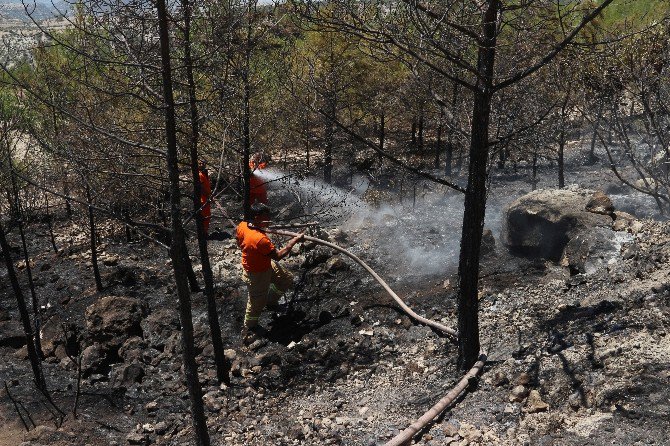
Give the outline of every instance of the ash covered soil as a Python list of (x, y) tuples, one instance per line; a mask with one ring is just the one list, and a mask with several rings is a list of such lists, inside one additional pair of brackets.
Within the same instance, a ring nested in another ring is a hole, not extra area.
[[(644, 220), (625, 228), (632, 238), (621, 247), (620, 258), (589, 275), (571, 275), (568, 269), (552, 262), (511, 257), (501, 245), (484, 260), (480, 290), (480, 321), (482, 346), (488, 353), (488, 362), (478, 382), (415, 440), (417, 444), (436, 445), (635, 445), (666, 444), (670, 415), (670, 263), (670, 224)], [(265, 313), (261, 322), (270, 330), (266, 338), (245, 348), (239, 336), (247, 293), (239, 278), (239, 254), (233, 240), (209, 242), (226, 353), (233, 363), (231, 387), (217, 384), (203, 294), (193, 293), (194, 319), (199, 366), (212, 444), (243, 445), (380, 445), (410, 424), (445, 394), (463, 375), (456, 367), (457, 348), (451, 340), (412, 322), (364, 271), (345, 258), (308, 244), (285, 262), (296, 275), (297, 290), (289, 295), (281, 315)], [(8, 385), (0, 390), (0, 445), (116, 445), (137, 444), (184, 445), (192, 442), (187, 391), (182, 381), (179, 326), (171, 268), (165, 250), (144, 241), (125, 243), (122, 228), (109, 222), (100, 222), (100, 259), (105, 291), (95, 292), (84, 222), (58, 221), (55, 228), (60, 254), (51, 253), (45, 225), (30, 226), (32, 261), (39, 300), (43, 306), (42, 339), (47, 356), (44, 365), (55, 402), (66, 413), (73, 407), (77, 378), (75, 362), (66, 355), (81, 340), (83, 377), (77, 419), (69, 413), (58, 429), (53, 412), (33, 388), (12, 294), (4, 268), (0, 272), (0, 379)], [(355, 252), (386, 276), (397, 277), (389, 283), (417, 313), (456, 327), (455, 275), (404, 276), (384, 256), (394, 253), (392, 247), (382, 252), (361, 248), (360, 233), (329, 230), (319, 234)], [(87, 327), (88, 307), (110, 302), (97, 311), (110, 314), (127, 304), (137, 319), (129, 321), (110, 341)], [(10, 397), (18, 402), (31, 431), (25, 432)], [(24, 414), (29, 413), (36, 429)]]

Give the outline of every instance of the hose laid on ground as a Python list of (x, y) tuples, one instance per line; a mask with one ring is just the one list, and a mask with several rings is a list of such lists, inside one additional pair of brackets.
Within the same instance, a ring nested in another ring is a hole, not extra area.
[[(400, 306), (404, 312), (417, 321), (423, 324), (434, 328), (449, 335), (454, 338), (457, 338), (457, 333), (454, 329), (449, 328), (442, 324), (419, 315), (408, 306), (404, 302), (389, 286), (378, 274), (363, 261), (351, 252), (335, 244), (310, 236), (304, 235), (304, 239), (316, 243), (326, 246), (339, 252), (346, 255), (359, 264), (381, 285), (396, 302)], [(283, 230), (275, 230), (267, 227), (264, 232), (290, 237), (295, 237), (300, 234)]]
[[(400, 446), (409, 443), (414, 436), (448, 407), (467, 387), (471, 379), (477, 376), (484, 366), (487, 358), (485, 354), (481, 354), (478, 360), (474, 365), (455, 386), (440, 400), (414, 423), (387, 442), (385, 446)], [(457, 332), (439, 323), (423, 317), (411, 310), (377, 273), (364, 262), (351, 252), (335, 244), (310, 236), (304, 235), (304, 239), (333, 249), (347, 256), (363, 267), (389, 294), (407, 314), (419, 322), (439, 330), (457, 339)], [(295, 237), (300, 234), (288, 231), (268, 228), (264, 232), (290, 237)]]
[(482, 354), (479, 359), (466, 375), (461, 379), (457, 385), (453, 388), (439, 401), (434, 406), (411, 425), (385, 444), (385, 446), (400, 446), (407, 443), (422, 429), (445, 410), (467, 387), (471, 379), (477, 376), (486, 362), (486, 355)]

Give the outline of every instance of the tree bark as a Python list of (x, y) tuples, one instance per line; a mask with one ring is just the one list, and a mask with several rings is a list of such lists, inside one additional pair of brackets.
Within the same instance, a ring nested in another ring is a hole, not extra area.
[(55, 238), (53, 230), (53, 218), (49, 207), (48, 194), (45, 194), (46, 209), (47, 215), (47, 220), (50, 238), (50, 239), (54, 253), (58, 254), (58, 249), (55, 240)]
[(418, 150), (423, 153), (424, 147), (424, 117), (423, 110), (421, 110), (421, 112), (419, 116), (418, 125)]
[(381, 170), (383, 163), (383, 157), (381, 153), (383, 153), (385, 144), (385, 115), (382, 110), (380, 117), (379, 134), (379, 150), (380, 148), (379, 157), (379, 166)]
[(184, 12), (184, 55), (189, 94), (190, 122), (191, 127), (190, 142), (191, 171), (193, 182), (193, 196), (197, 238), (205, 287), (205, 295), (207, 302), (208, 319), (214, 354), (218, 381), (230, 384), (229, 372), (230, 368), (226, 360), (219, 321), (215, 296), (213, 275), (209, 258), (207, 236), (204, 230), (203, 217), (200, 211), (201, 184), (199, 179), (198, 160), (199, 122), (196, 92), (196, 87), (194, 79), (191, 52), (191, 43), (190, 39), (192, 6), (189, 0), (182, 0), (182, 8)]
[(250, 73), (251, 54), (252, 16), (251, 11), (252, 1), (247, 1), (247, 23), (245, 53), (245, 67), (243, 73), (244, 96), (243, 115), (243, 164), (242, 168), (243, 194), (243, 210), (245, 221), (250, 221), (250, 208), (252, 204), (250, 201), (250, 179), (251, 173), (249, 164), (251, 143), (250, 138), (250, 104), (251, 96)]
[(10, 248), (5, 236), (4, 229), (0, 222), (0, 243), (10, 282), (14, 293), (17, 300), (17, 304), (26, 340), (28, 355), (32, 370), (35, 384), (45, 395), (48, 395), (48, 390), (42, 368), (35, 345), (35, 339), (38, 335), (33, 332), (28, 311), (26, 306), (25, 299), (18, 280), (11, 257)]
[(91, 200), (90, 188), (88, 184), (86, 186), (86, 194), (88, 206), (88, 214), (90, 237), (90, 241), (91, 259), (96, 287), (97, 292), (103, 291), (103, 287), (100, 275), (97, 256), (97, 248), (95, 228), (95, 224), (94, 213)]
[[(441, 122), (438, 126), (437, 133), (437, 140), (435, 148), (435, 156), (434, 167), (439, 170), (440, 164), (440, 155), (442, 143), (442, 126)], [(444, 169), (447, 170), (447, 168)]]
[(461, 369), (470, 369), (478, 359), (480, 348), (478, 321), (478, 288), (480, 251), (485, 217), (488, 155), (489, 149), (488, 133), (492, 94), (492, 81), (496, 50), (496, 36), (498, 12), (501, 6), (499, 0), (487, 0), (486, 7), (482, 20), (483, 41), (479, 48), (478, 59), (479, 82), (474, 97), (469, 158), (468, 184), (465, 195), (461, 242), (458, 273), (459, 283), (458, 308), (459, 354), (458, 362)]
[(594, 124), (590, 145), (589, 158), (589, 163), (594, 164), (598, 159), (596, 155), (595, 156), (595, 151), (598, 132), (600, 124), (602, 118), (605, 101), (601, 99), (599, 104), (596, 118)]
[(195, 439), (198, 446), (210, 446), (210, 440), (207, 428), (202, 398), (202, 390), (200, 386), (195, 358), (194, 340), (190, 294), (187, 281), (187, 267), (183, 250), (185, 243), (185, 236), (181, 221), (180, 196), (175, 109), (173, 93), (168, 22), (165, 0), (156, 0), (159, 26), (159, 34), (162, 68), (162, 82), (164, 98), (167, 151), (166, 161), (170, 185), (171, 223), (172, 236), (170, 251), (179, 305), (182, 340), (182, 351), (186, 383), (189, 394)]
[(14, 209), (16, 220), (19, 231), (22, 247), (32, 302), (33, 319), (35, 334), (34, 338), (36, 351), (39, 359), (42, 360), (44, 356), (41, 346), (40, 331), (40, 323), (38, 299), (36, 294), (27, 246), (24, 229), (23, 211), (21, 202), (10, 149), (9, 136), (9, 130), (5, 125), (3, 135), (5, 139), (6, 157), (8, 165), (10, 169), (10, 178), (13, 198), (11, 207)]

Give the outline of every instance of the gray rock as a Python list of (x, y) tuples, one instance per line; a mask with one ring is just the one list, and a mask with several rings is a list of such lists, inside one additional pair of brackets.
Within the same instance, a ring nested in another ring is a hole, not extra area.
[(9, 347), (17, 349), (26, 345), (26, 339), (19, 323), (14, 321), (2, 321), (0, 324), (0, 347)]
[(145, 371), (143, 366), (137, 362), (133, 362), (132, 364), (120, 364), (114, 367), (110, 375), (110, 380), (113, 387), (125, 386), (129, 386), (136, 383), (141, 383), (145, 375)]
[(503, 211), (503, 242), (513, 252), (523, 255), (559, 260), (568, 241), (585, 229), (596, 227), (611, 227), (612, 216), (591, 212), (586, 207), (590, 206), (594, 209), (604, 206), (604, 194), (590, 190), (576, 189), (561, 189), (559, 190), (536, 190), (510, 203)]
[(99, 343), (111, 347), (119, 347), (129, 338), (133, 336), (142, 336), (142, 329), (140, 325), (144, 315), (144, 310), (139, 300), (133, 298), (112, 296), (108, 296), (89, 306), (86, 310), (86, 340), (88, 344)]
[(548, 404), (542, 400), (540, 393), (536, 390), (532, 390), (529, 395), (526, 405), (526, 411), (529, 413), (535, 413), (545, 411), (549, 408)]
[(620, 251), (623, 243), (630, 241), (631, 235), (624, 233), (618, 233), (608, 228), (599, 228), (588, 229), (578, 234), (569, 241), (565, 248), (563, 258), (563, 264), (569, 267), (572, 273), (577, 274), (592, 274), (612, 261), (620, 259)]
[(510, 393), (509, 397), (509, 401), (512, 402), (520, 402), (524, 400), (528, 394), (528, 390), (525, 386), (521, 385), (518, 385), (514, 387)]
[(106, 355), (106, 350), (102, 348), (100, 344), (96, 343), (85, 348), (82, 353), (81, 360), (82, 373), (84, 377), (99, 373), (106, 373), (109, 367)]

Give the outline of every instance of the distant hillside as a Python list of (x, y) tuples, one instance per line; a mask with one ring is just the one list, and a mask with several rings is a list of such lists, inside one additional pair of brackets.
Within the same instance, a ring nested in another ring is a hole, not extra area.
[(666, 0), (615, 0), (605, 11), (604, 15), (606, 24), (618, 24), (622, 25), (626, 23), (650, 23), (670, 14), (670, 1)]
[(66, 12), (70, 9), (70, 4), (63, 0), (54, 0), (53, 2), (44, 0), (39, 0), (35, 2), (31, 0), (0, 0), (0, 25), (9, 25), (30, 22), (31, 20), (26, 11), (30, 12), (32, 17), (36, 20), (41, 20), (50, 18), (61, 14), (57, 11)]

